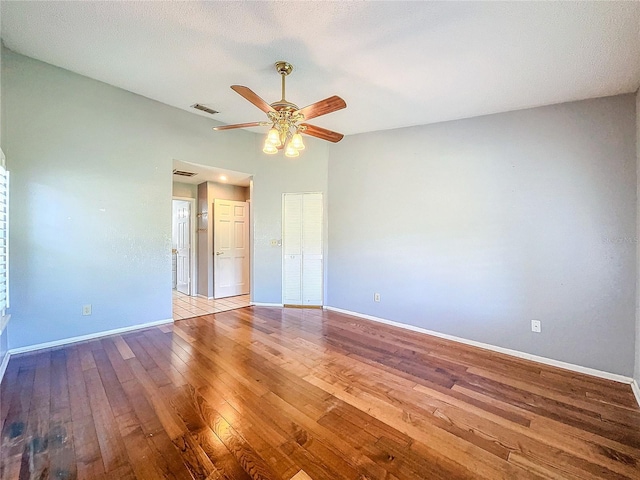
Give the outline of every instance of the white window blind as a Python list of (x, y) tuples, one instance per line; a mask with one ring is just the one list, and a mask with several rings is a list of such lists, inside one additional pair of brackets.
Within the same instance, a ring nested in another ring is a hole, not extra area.
[(5, 311), (9, 306), (9, 281), (8, 260), (9, 250), (8, 239), (9, 217), (9, 172), (6, 172), (4, 155), (0, 150), (0, 316), (5, 317)]

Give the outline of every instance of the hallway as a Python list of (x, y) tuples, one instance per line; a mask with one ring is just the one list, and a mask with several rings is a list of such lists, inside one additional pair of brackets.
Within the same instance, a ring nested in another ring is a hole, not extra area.
[(179, 320), (213, 313), (217, 313), (250, 306), (250, 295), (244, 295), (231, 297), (215, 300), (211, 300), (199, 297), (192, 297), (179, 292), (173, 289), (173, 320)]

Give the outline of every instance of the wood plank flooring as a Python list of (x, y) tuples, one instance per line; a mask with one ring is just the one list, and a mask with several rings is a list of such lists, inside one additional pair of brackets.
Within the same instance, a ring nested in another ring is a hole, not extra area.
[(0, 479), (211, 479), (355, 480), (446, 479), (640, 479), (640, 412), (629, 386), (581, 375), (336, 313), (319, 310), (253, 307), (179, 321), (168, 325), (11, 358), (1, 389), (1, 446)]

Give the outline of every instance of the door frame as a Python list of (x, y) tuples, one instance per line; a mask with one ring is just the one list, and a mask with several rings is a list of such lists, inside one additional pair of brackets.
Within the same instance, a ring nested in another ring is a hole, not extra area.
[[(173, 200), (188, 201), (190, 204), (190, 275), (189, 296), (196, 296), (197, 290), (197, 277), (198, 273), (197, 268), (197, 233), (196, 228), (197, 226), (196, 199), (194, 198), (178, 196), (172, 196), (172, 207), (173, 207)], [(172, 213), (172, 230), (174, 226), (173, 217)]]

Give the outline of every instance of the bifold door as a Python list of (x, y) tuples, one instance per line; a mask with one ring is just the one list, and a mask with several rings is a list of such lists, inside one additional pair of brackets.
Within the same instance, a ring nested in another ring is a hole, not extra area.
[(321, 306), (323, 302), (323, 197), (321, 193), (283, 194), (283, 304), (290, 305)]

